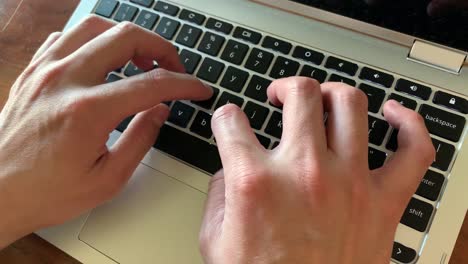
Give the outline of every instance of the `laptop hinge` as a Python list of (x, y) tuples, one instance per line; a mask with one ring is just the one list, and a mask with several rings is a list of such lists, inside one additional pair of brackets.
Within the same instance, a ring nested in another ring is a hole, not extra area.
[(463, 65), (467, 55), (462, 53), (439, 46), (416, 39), (408, 56), (408, 59), (433, 67), (455, 74), (459, 74)]

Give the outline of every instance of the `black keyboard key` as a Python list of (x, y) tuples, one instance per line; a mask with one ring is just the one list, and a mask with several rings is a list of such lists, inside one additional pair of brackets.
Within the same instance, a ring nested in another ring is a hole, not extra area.
[(221, 56), (222, 59), (231, 63), (238, 65), (240, 65), (243, 61), (249, 49), (249, 47), (245, 44), (243, 44), (233, 40), (229, 40)]
[(366, 67), (364, 67), (361, 71), (361, 72), (359, 77), (364, 80), (367, 80), (374, 83), (379, 84), (385, 87), (390, 88), (392, 85), (394, 81), (394, 77), (392, 75), (385, 73)]
[(244, 102), (244, 99), (241, 98), (237, 96), (227, 92), (223, 92), (219, 99), (215, 109), (217, 109), (227, 104), (236, 104), (241, 109)]
[(211, 120), (212, 116), (209, 114), (205, 112), (201, 111), (199, 111), (196, 116), (190, 128), (190, 131), (203, 137), (208, 139), (211, 138), (212, 134), (211, 125)]
[(134, 76), (145, 72), (132, 63), (129, 63), (124, 72), (124, 75), (130, 77), (130, 76)]
[(358, 65), (357, 64), (346, 61), (332, 56), (330, 56), (327, 61), (325, 65), (326, 68), (334, 69), (334, 70), (345, 73), (351, 76), (355, 75), (358, 69)]
[(231, 66), (229, 66), (226, 71), (220, 85), (225, 88), (227, 88), (235, 92), (240, 93), (242, 90), (244, 86), (249, 75), (247, 72), (241, 70)]
[(199, 139), (175, 128), (167, 125), (166, 125), (161, 128), (157, 141), (154, 146), (158, 149), (164, 152), (211, 174), (215, 173), (222, 168), (222, 164), (219, 155), (217, 147), (204, 140)]
[(245, 105), (244, 111), (246, 115), (250, 122), (251, 127), (255, 129), (260, 130), (262, 127), (269, 113), (269, 112), (268, 108), (259, 105), (252, 102), (247, 102), (246, 107)]
[(445, 177), (441, 174), (430, 170), (428, 170), (421, 182), (416, 192), (419, 195), (432, 201), (436, 201), (438, 198), (442, 188), (445, 181)]
[(278, 112), (274, 111), (271, 117), (265, 130), (266, 133), (279, 139), (281, 138), (282, 134), (283, 122), (282, 118), (282, 114)]
[(272, 53), (255, 48), (253, 48), (249, 56), (245, 65), (246, 68), (255, 71), (259, 73), (264, 74), (266, 73), (274, 57)]
[(434, 209), (432, 205), (430, 204), (414, 198), (411, 199), (401, 219), (401, 223), (421, 232), (425, 232), (427, 228)]
[(432, 138), (432, 140), (434, 147), (436, 151), (436, 157), (434, 162), (431, 166), (435, 168), (439, 169), (443, 171), (447, 171), (449, 167), (454, 156), (455, 151), (455, 147), (452, 145)]
[(250, 42), (254, 44), (258, 44), (259, 43), (262, 36), (260, 33), (241, 27), (236, 27), (236, 28), (233, 34), (234, 37), (240, 39)]
[(369, 168), (370, 170), (374, 170), (379, 168), (383, 166), (385, 162), (387, 155), (386, 153), (376, 149), (369, 147), (368, 150), (368, 160)]
[(183, 9), (179, 15), (180, 19), (184, 20), (200, 25), (202, 25), (206, 18), (204, 15), (191, 11), (184, 9)]
[(156, 10), (172, 16), (176, 16), (179, 11), (179, 7), (176, 6), (162, 1), (158, 1), (155, 6), (154, 9)]
[(394, 129), (393, 129), (391, 134), (386, 145), (386, 148), (394, 152), (396, 152), (398, 148), (398, 130)]
[(121, 80), (122, 78), (114, 74), (109, 74), (106, 79), (106, 82), (109, 83), (110, 83)]
[(225, 41), (225, 38), (219, 35), (210, 32), (206, 32), (203, 37), (199, 45), (198, 50), (210, 55), (215, 56), (217, 56), (221, 48)]
[(323, 70), (311, 66), (305, 65), (304, 65), (300, 73), (300, 77), (301, 76), (312, 78), (316, 80), (320, 83), (324, 83), (326, 78), (327, 78), (327, 73)]
[(172, 107), (168, 121), (174, 124), (183, 128), (187, 127), (187, 126), (191, 119), (194, 113), (195, 109), (192, 107), (181, 102), (176, 102)]
[(249, 83), (245, 92), (245, 95), (261, 102), (266, 102), (268, 98), (267, 95), (267, 89), (271, 83), (271, 81), (263, 78), (256, 75), (253, 75)]
[(464, 129), (466, 121), (464, 117), (451, 113), (445, 111), (425, 104), (423, 104), (418, 112), (423, 116), (426, 126), (430, 133), (452, 141), (454, 142), (458, 142)]
[(160, 22), (156, 28), (155, 32), (165, 38), (171, 41), (174, 36), (180, 25), (180, 23), (176, 21), (166, 17), (163, 17)]
[(392, 257), (393, 259), (405, 264), (410, 263), (411, 263), (416, 259), (417, 253), (414, 249), (407, 247), (406, 247), (401, 244), (397, 242), (394, 242), (392, 253)]
[(410, 109), (415, 110), (417, 106), (417, 102), (414, 100), (392, 93), (389, 97), (388, 100), (394, 100), (398, 102), (402, 105)]
[(436, 104), (444, 106), (451, 109), (455, 110), (464, 114), (468, 114), (468, 100), (443, 92), (439, 91), (435, 93), (433, 101)]
[(214, 60), (210, 58), (205, 58), (199, 70), (198, 69), (197, 77), (210, 82), (215, 83), (218, 81), (220, 75), (224, 68), (225, 67), (223, 63)]
[(385, 98), (386, 94), (384, 90), (368, 85), (364, 84), (359, 85), (359, 89), (363, 91), (366, 95), (368, 99), (368, 109), (369, 111), (374, 113), (378, 113), (383, 102)]
[(201, 55), (197, 54), (185, 49), (183, 49), (180, 53), (180, 61), (184, 66), (187, 74), (193, 74), (201, 59)]
[(95, 13), (102, 16), (109, 18), (110, 18), (117, 7), (118, 6), (118, 2), (115, 0), (101, 0), (99, 4), (95, 10)]
[(292, 44), (288, 42), (281, 40), (268, 36), (266, 36), (263, 41), (262, 45), (263, 47), (277, 51), (287, 55), (290, 51), (292, 48)]
[(212, 97), (206, 100), (202, 101), (192, 101), (193, 103), (198, 105), (206, 109), (211, 110), (219, 94), (219, 89), (217, 88), (212, 87), (213, 91), (213, 93)]
[(141, 5), (145, 7), (151, 7), (153, 5), (154, 1), (155, 0), (131, 0), (131, 2)]
[(134, 7), (136, 6), (126, 4), (122, 4), (118, 10), (115, 16), (114, 15), (114, 20), (118, 22), (127, 21), (133, 21), (133, 20), (136, 15), (138, 11), (138, 8)]
[(293, 57), (301, 59), (305, 61), (313, 63), (317, 65), (320, 65), (324, 59), (325, 58), (324, 54), (319, 52), (315, 51), (299, 46), (298, 46), (294, 49), (293, 56)]
[(282, 78), (290, 77), (291, 76), (295, 76), (300, 66), (298, 62), (291, 60), (281, 56), (278, 56), (273, 67), (271, 72), (270, 73), (270, 77), (277, 79)]
[(157, 14), (149, 12), (145, 10), (142, 10), (134, 23), (146, 29), (151, 30), (154, 26), (159, 18), (159, 17)]
[(206, 24), (206, 28), (218, 31), (228, 35), (230, 34), (233, 28), (233, 25), (229, 23), (212, 18), (209, 18)]
[(387, 122), (377, 118), (370, 116), (368, 118), (368, 130), (369, 142), (376, 145), (380, 145), (382, 144), (385, 137), (389, 128), (389, 124)]
[(256, 136), (258, 140), (265, 149), (268, 149), (270, 144), (271, 144), (271, 140), (268, 138), (257, 133), (255, 133)]
[(330, 77), (329, 81), (332, 82), (341, 82), (347, 84), (351, 86), (356, 86), (356, 82), (353, 80), (336, 74), (332, 74)]
[(403, 79), (399, 79), (397, 83), (395, 89), (395, 90), (414, 96), (424, 100), (428, 100), (432, 92), (431, 88), (406, 80)]
[(180, 44), (184, 45), (188, 47), (194, 47), (200, 37), (202, 32), (201, 29), (188, 25), (183, 25), (176, 39), (176, 42)]

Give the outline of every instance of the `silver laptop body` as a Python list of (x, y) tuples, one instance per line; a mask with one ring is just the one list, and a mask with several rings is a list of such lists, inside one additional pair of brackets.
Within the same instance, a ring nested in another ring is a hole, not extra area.
[[(468, 93), (468, 74), (467, 45), (454, 47), (422, 39), (286, 0), (178, 0), (164, 1), (171, 6), (164, 7), (164, 2), (155, 1), (148, 7), (125, 0), (120, 0), (117, 7), (110, 12), (109, 19), (124, 18), (129, 14), (128, 9), (138, 8), (136, 13), (126, 18), (135, 21), (145, 11), (159, 15), (157, 21), (149, 26), (151, 30), (162, 32), (167, 18), (180, 24), (170, 38), (179, 49), (198, 54), (201, 58), (193, 71), (196, 76), (205, 59), (210, 58), (225, 65), (217, 80), (205, 81), (220, 91), (218, 98), (212, 105), (203, 107), (192, 102), (181, 102), (195, 110), (182, 127), (172, 122), (167, 123), (169, 131), (179, 131), (207, 144), (215, 144), (212, 138), (199, 135), (191, 129), (199, 112), (212, 113), (222, 94), (229, 93), (242, 99), (241, 105), (246, 107), (249, 102), (268, 109), (268, 116), (256, 132), (270, 149), (280, 140), (267, 130), (272, 113), (280, 110), (248, 93), (254, 75), (271, 81), (277, 57), (300, 64), (292, 75), (326, 73), (325, 79), (349, 82), (364, 90), (370, 97), (380, 95), (385, 102), (391, 95), (423, 112), (428, 123), (432, 110), (441, 111), (443, 117), (455, 118), (457, 130), (449, 133), (436, 127), (431, 132), (440, 159), (430, 169), (433, 173), (426, 176), (414, 198), (417, 202), (408, 208), (396, 234), (392, 263), (414, 263), (433, 264), (448, 263), (468, 207), (468, 146), (464, 143), (467, 130), (465, 124)], [(179, 157), (163, 142), (163, 151), (152, 148), (143, 160), (123, 193), (110, 202), (60, 226), (38, 231), (37, 234), (83, 263), (202, 263), (198, 250), (198, 234), (207, 187), (213, 168), (192, 158)], [(65, 31), (99, 8), (100, 0), (87, 0), (81, 2), (66, 26)], [(273, 58), (265, 73), (255, 68), (247, 67), (249, 54), (255, 49), (272, 54)], [(227, 83), (222, 85), (224, 76), (231, 66), (249, 74), (239, 92), (232, 91)], [(217, 55), (206, 54), (198, 49), (207, 31), (225, 39)], [(222, 57), (231, 39), (246, 46), (248, 51), (239, 63)], [(391, 154), (388, 144), (393, 130), (388, 128), (378, 143), (370, 143), (369, 155)], [(177, 39), (184, 25), (188, 25), (203, 30), (193, 47)], [(374, 119), (383, 120), (381, 105), (368, 113)], [(112, 75), (118, 79), (130, 75), (131, 65)], [(358, 66), (354, 73), (339, 68), (348, 63)], [(118, 139), (121, 132), (116, 130), (111, 135), (109, 146)], [(191, 12), (205, 16), (204, 21), (192, 20)], [(225, 24), (233, 25), (229, 33), (220, 27)], [(178, 147), (187, 152), (191, 145)], [(260, 40), (252, 39), (260, 32)], [(268, 45), (264, 44), (267, 37), (271, 38)], [(173, 14), (172, 4), (178, 8)], [(276, 71), (275, 79), (281, 71)]]

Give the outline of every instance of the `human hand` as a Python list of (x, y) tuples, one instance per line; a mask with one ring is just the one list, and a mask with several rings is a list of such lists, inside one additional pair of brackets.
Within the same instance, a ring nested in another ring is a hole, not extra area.
[[(393, 101), (388, 101), (384, 107), (385, 117), (390, 124), (399, 130), (398, 140), (399, 149), (382, 168), (372, 171), (368, 169), (367, 99), (363, 93), (357, 89), (340, 83), (326, 83), (320, 86), (315, 80), (295, 77), (275, 81), (268, 89), (269, 99), (276, 104), (283, 103), (283, 133), (280, 145), (273, 150), (266, 150), (259, 144), (244, 113), (234, 105), (227, 105), (215, 112), (212, 123), (224, 168), (212, 179), (200, 236), (200, 248), (206, 264), (228, 263), (232, 264), (241, 263), (337, 263), (342, 264), (389, 263), (396, 228), (406, 206), (424, 174), (434, 159), (435, 153), (430, 137), (421, 116)], [(324, 108), (329, 115), (325, 126), (323, 122)]]
[[(114, 24), (106, 20), (92, 16), (69, 32), (52, 34), (35, 55), (31, 63), (21, 75), (11, 89), (10, 96), (0, 116), (0, 212), (0, 249), (20, 237), (39, 228), (61, 223), (90, 209), (111, 198), (122, 189), (145, 154), (154, 143), (159, 130), (168, 116), (169, 109), (160, 102), (178, 99), (205, 99), (211, 96), (212, 90), (193, 77), (182, 74), (184, 70), (173, 45), (154, 34), (129, 23)], [(149, 72), (109, 84), (104, 84), (107, 73), (126, 64), (130, 60)], [(129, 127), (112, 148), (107, 148), (106, 144), (109, 134), (124, 118), (138, 113)], [(158, 61), (160, 68), (153, 71), (153, 60)]]

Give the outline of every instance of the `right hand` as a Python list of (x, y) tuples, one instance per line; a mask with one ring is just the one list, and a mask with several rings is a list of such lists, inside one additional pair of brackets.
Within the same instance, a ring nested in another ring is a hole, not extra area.
[[(382, 168), (372, 171), (368, 170), (367, 98), (360, 90), (340, 83), (327, 83), (320, 86), (315, 80), (297, 77), (274, 81), (268, 91), (270, 100), (276, 104), (283, 103), (283, 134), (280, 145), (273, 150), (266, 150), (258, 142), (245, 115), (236, 105), (226, 105), (215, 112), (212, 123), (224, 169), (212, 178), (200, 236), (202, 254), (207, 264), (228, 263), (232, 264), (301, 263), (336, 263), (342, 264), (389, 263), (396, 228), (408, 202), (434, 158), (435, 152), (429, 135), (421, 116), (393, 101), (386, 102), (384, 109), (386, 120), (399, 131), (398, 139), (399, 149)], [(329, 115), (325, 126), (323, 120), (324, 109)]]

